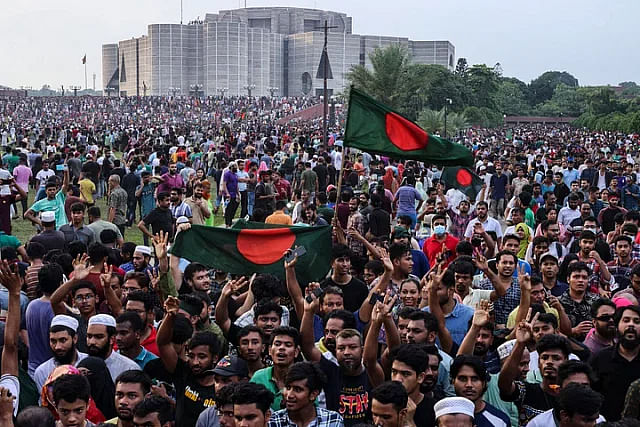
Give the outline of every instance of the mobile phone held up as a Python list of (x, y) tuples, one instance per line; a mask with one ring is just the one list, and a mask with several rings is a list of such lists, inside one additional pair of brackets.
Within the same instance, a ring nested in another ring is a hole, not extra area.
[[(312, 291), (313, 295), (317, 298), (319, 298), (323, 293), (324, 292), (322, 288), (317, 288)], [(305, 298), (305, 299), (308, 303), (312, 303), (313, 302), (313, 298), (309, 295), (308, 294)]]
[(285, 257), (285, 261), (288, 263), (292, 261), (297, 257), (300, 257), (307, 253), (305, 246), (299, 246), (294, 249), (294, 250), (289, 252)]

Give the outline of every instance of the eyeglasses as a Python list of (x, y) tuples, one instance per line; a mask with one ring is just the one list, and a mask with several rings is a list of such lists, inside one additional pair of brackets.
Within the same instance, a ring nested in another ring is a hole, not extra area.
[(92, 295), (78, 295), (74, 298), (76, 302), (88, 301), (94, 298), (96, 296)]
[(614, 316), (612, 315), (603, 315), (595, 318), (599, 321), (606, 322), (612, 321), (614, 320)]

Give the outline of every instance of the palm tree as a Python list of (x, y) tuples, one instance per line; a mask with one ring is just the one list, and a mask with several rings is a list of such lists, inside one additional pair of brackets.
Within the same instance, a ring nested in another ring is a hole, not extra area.
[[(438, 110), (425, 109), (420, 114), (417, 123), (420, 126), (428, 133), (438, 133), (443, 134), (444, 130), (444, 109), (438, 111)], [(458, 113), (452, 112), (447, 114), (447, 135), (453, 135), (458, 131), (470, 127), (469, 123), (466, 117), (463, 113)]]
[(402, 100), (405, 96), (407, 81), (407, 73), (409, 62), (409, 56), (407, 48), (399, 44), (386, 47), (385, 49), (377, 48), (369, 54), (369, 58), (371, 62), (371, 69), (361, 65), (353, 66), (348, 73), (347, 77), (351, 84), (364, 91), (374, 98), (394, 109), (399, 109), (402, 105)]

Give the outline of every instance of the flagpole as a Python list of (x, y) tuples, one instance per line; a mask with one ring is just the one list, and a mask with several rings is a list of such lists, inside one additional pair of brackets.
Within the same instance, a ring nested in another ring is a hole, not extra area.
[(343, 154), (341, 160), (341, 165), (338, 178), (337, 187), (337, 193), (336, 202), (334, 207), (336, 218), (337, 216), (337, 208), (340, 201), (341, 187), (342, 186), (343, 174), (344, 165), (345, 163), (346, 149), (343, 143), (343, 151), (342, 149)]
[(87, 77), (87, 69), (86, 60), (84, 61), (85, 75), (85, 90), (89, 89), (88, 88)]

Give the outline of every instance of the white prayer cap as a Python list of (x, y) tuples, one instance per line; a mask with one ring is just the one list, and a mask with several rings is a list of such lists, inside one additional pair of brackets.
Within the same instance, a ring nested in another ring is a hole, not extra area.
[(45, 211), (40, 214), (41, 223), (42, 222), (47, 222), (45, 223), (55, 222), (55, 212), (53, 211)]
[(147, 256), (151, 256), (151, 251), (150, 247), (141, 245), (137, 245), (135, 248), (134, 252), (138, 252), (142, 254)]
[(88, 322), (88, 326), (95, 325), (103, 325), (108, 327), (110, 326), (115, 328), (116, 326), (116, 321), (114, 317), (110, 315), (106, 314), (98, 314), (91, 317)]
[(462, 397), (448, 397), (437, 402), (434, 406), (434, 410), (436, 418), (437, 419), (444, 415), (455, 414), (463, 414), (474, 418), (474, 403), (469, 399)]
[(76, 333), (79, 323), (76, 319), (70, 316), (66, 315), (57, 315), (53, 317), (50, 326), (51, 329), (55, 326), (63, 326), (72, 329)]

